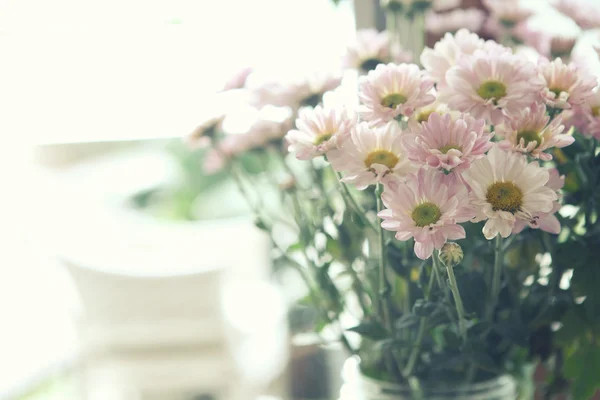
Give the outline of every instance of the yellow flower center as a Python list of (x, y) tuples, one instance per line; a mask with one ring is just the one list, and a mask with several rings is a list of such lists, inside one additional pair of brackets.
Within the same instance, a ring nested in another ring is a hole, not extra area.
[(329, 140), (330, 140), (333, 135), (333, 133), (325, 133), (318, 135), (315, 139), (313, 143), (318, 146), (319, 145)]
[(560, 89), (562, 88), (558, 88), (554, 87), (556, 88), (549, 88), (550, 91), (555, 94), (556, 97), (554, 98), (559, 98), (559, 97), (561, 93), (562, 92), (567, 90)]
[(541, 143), (541, 139), (538, 132), (532, 131), (523, 131), (517, 133), (517, 143), (520, 143), (520, 140), (523, 139), (525, 147), (527, 147), (530, 143), (534, 142), (538, 142), (537, 143), (535, 147), (538, 147)]
[(494, 211), (506, 211), (514, 214), (519, 211), (523, 204), (523, 193), (513, 182), (496, 182), (488, 187), (486, 195), (486, 200), (491, 204)]
[(389, 108), (394, 109), (407, 101), (407, 98), (403, 95), (399, 93), (393, 93), (384, 97), (381, 101), (381, 105)]
[(491, 80), (493, 81), (487, 81), (482, 84), (477, 90), (477, 94), (482, 98), (487, 100), (492, 99), (496, 100), (501, 98), (506, 95), (506, 86), (501, 82)]
[(600, 106), (595, 106), (597, 107), (592, 107), (592, 114), (595, 118), (596, 117), (600, 116)]
[(417, 121), (420, 123), (428, 121), (428, 120), (430, 116), (434, 111), (432, 109), (431, 111), (427, 111), (419, 113), (417, 117)]
[(445, 145), (447, 146), (442, 146), (439, 150), (441, 153), (446, 154), (447, 154), (449, 150), (453, 149), (457, 150), (462, 151), (462, 149), (460, 146), (452, 145)]
[(366, 72), (373, 70), (377, 67), (377, 65), (384, 63), (385, 62), (381, 60), (376, 58), (368, 58), (361, 62), (360, 67), (363, 71), (368, 71)]
[(371, 168), (372, 164), (379, 164), (384, 165), (390, 169), (393, 169), (399, 161), (399, 157), (391, 152), (387, 150), (376, 150), (369, 152), (364, 161), (365, 167)]
[(432, 203), (426, 202), (417, 206), (412, 212), (411, 216), (417, 227), (423, 227), (435, 223), (439, 220), (441, 216), (441, 212), (438, 206)]

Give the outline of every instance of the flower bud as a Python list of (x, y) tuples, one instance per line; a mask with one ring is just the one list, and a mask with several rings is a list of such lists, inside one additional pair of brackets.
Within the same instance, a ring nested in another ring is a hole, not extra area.
[(461, 247), (459, 244), (452, 242), (447, 242), (442, 248), (439, 253), (439, 258), (442, 263), (447, 267), (452, 268), (459, 264), (463, 258), (463, 252)]

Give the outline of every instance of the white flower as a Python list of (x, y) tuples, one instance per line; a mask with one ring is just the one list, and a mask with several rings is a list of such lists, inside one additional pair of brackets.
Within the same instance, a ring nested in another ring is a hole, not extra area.
[(508, 237), (512, 232), (516, 219), (531, 221), (537, 213), (549, 212), (553, 207), (553, 203), (557, 198), (556, 192), (549, 187), (545, 186), (549, 179), (549, 170), (540, 167), (537, 162), (528, 163), (526, 157), (517, 153), (508, 153), (494, 146), (488, 153), (486, 157), (473, 162), (471, 168), (462, 175), (471, 189), (471, 203), (475, 208), (478, 215), (474, 222), (488, 219), (482, 231), (488, 241), (499, 234), (503, 237)]
[(355, 185), (357, 189), (362, 190), (369, 186), (380, 182), (385, 183), (393, 177), (403, 177), (415, 169), (403, 150), (401, 142), (402, 133), (397, 122), (393, 121), (383, 126), (376, 128), (371, 128), (364, 122), (355, 126), (349, 137), (345, 137), (341, 142), (338, 149), (330, 151), (327, 156), (333, 168), (344, 175), (342, 181)]

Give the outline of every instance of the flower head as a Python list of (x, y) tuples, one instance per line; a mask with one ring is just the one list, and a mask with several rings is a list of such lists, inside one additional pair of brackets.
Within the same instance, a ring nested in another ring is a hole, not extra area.
[(351, 129), (355, 123), (355, 118), (350, 118), (345, 109), (329, 109), (318, 106), (313, 109), (308, 108), (302, 109), (296, 122), (297, 129), (291, 130), (287, 133), (286, 138), (289, 144), (289, 151), (295, 153), (298, 159), (305, 160), (317, 157), (327, 153), (337, 147), (338, 141), (341, 137), (349, 135)]
[[(540, 229), (547, 232), (555, 234), (559, 234), (561, 229), (561, 225), (555, 214), (561, 207), (560, 202), (554, 201), (552, 209), (548, 212), (543, 212), (535, 213), (532, 219), (527, 221), (528, 220), (516, 219), (512, 234), (519, 234), (527, 225), (533, 229)], [(545, 186), (555, 191), (559, 199), (560, 197), (560, 190), (564, 185), (565, 177), (560, 175), (557, 169), (553, 168), (549, 170), (549, 179)]]
[(550, 118), (546, 113), (546, 107), (542, 104), (535, 103), (523, 110), (519, 117), (497, 126), (495, 131), (499, 136), (505, 138), (497, 145), (506, 150), (511, 150), (527, 154), (532, 157), (547, 161), (552, 159), (552, 155), (543, 151), (553, 147), (561, 148), (569, 145), (574, 142), (573, 136), (566, 134), (562, 134), (564, 127), (561, 116), (556, 117), (550, 123)]
[(477, 120), (467, 115), (463, 115), (454, 120), (449, 114), (441, 115), (437, 113), (432, 113), (426, 122), (411, 126), (411, 131), (403, 134), (403, 144), (411, 160), (437, 168), (449, 170), (456, 168), (459, 172), (469, 167), (472, 161), (484, 155), (492, 146), (490, 140), (493, 134), (484, 130), (485, 120)]
[(355, 42), (347, 48), (347, 51), (343, 59), (343, 66), (346, 68), (352, 68), (367, 72), (374, 69), (380, 64), (386, 64), (390, 62), (400, 63), (405, 62), (409, 62), (412, 58), (411, 54), (402, 50), (399, 46), (394, 46), (390, 53), (391, 41), (389, 35), (385, 32), (379, 32), (374, 29), (364, 29), (358, 31)]
[(226, 91), (236, 89), (240, 89), (244, 87), (247, 79), (254, 69), (251, 67), (244, 67), (236, 72), (224, 85), (221, 91)]
[(481, 28), (486, 17), (484, 12), (476, 8), (470, 8), (466, 9), (457, 9), (443, 13), (436, 13), (432, 11), (428, 12), (426, 16), (426, 30), (429, 32), (440, 35), (449, 32), (455, 32), (462, 28), (466, 29), (473, 32), (478, 32)]
[(557, 197), (556, 192), (546, 186), (550, 175), (547, 170), (539, 166), (537, 162), (528, 163), (522, 154), (506, 152), (497, 147), (493, 147), (484, 158), (474, 161), (470, 169), (463, 173), (463, 177), (471, 189), (471, 202), (476, 209), (477, 215), (474, 221), (487, 220), (482, 232), (488, 241), (499, 234), (503, 237), (508, 237), (513, 229), (516, 219), (531, 221), (536, 213), (550, 211)]
[(583, 135), (600, 139), (600, 89), (596, 89), (583, 105), (573, 108), (573, 112), (567, 120), (565, 125), (576, 127)]
[(402, 177), (414, 170), (401, 145), (401, 139), (402, 133), (397, 123), (394, 121), (377, 128), (370, 128), (367, 123), (361, 123), (355, 126), (349, 137), (345, 137), (338, 144), (338, 148), (329, 152), (327, 156), (332, 166), (336, 171), (345, 173), (342, 181), (353, 184), (361, 191), (370, 185), (380, 182), (386, 183), (390, 179), (394, 177)]
[(433, 81), (424, 77), (422, 71), (414, 64), (389, 64), (378, 66), (366, 76), (359, 79), (359, 97), (362, 103), (361, 116), (372, 125), (378, 125), (386, 123), (401, 115), (410, 116), (416, 108), (422, 107), (433, 102), (436, 98), (428, 92), (433, 88)]
[(483, 48), (485, 41), (475, 34), (465, 29), (460, 29), (456, 34), (446, 33), (444, 37), (434, 45), (433, 49), (429, 48), (425, 48), (420, 57), (421, 62), (425, 69), (438, 85), (438, 87), (446, 85), (446, 72), (457, 63), (457, 60), (463, 55), (469, 55), (479, 49)]
[(583, 29), (592, 29), (600, 27), (600, 10), (598, 10), (597, 6), (588, 1), (580, 0), (556, 0), (552, 5), (559, 11), (572, 19)]
[(544, 59), (539, 62), (538, 66), (539, 70), (545, 81), (545, 89), (543, 93), (546, 104), (554, 108), (559, 108), (564, 109), (583, 104), (592, 93), (592, 91), (596, 85), (596, 80), (585, 72), (580, 70), (573, 63), (566, 65), (559, 57), (551, 62)]
[(239, 134), (231, 134), (226, 136), (211, 148), (206, 154), (203, 163), (203, 171), (207, 174), (213, 174), (222, 170), (228, 163), (232, 159), (248, 150), (252, 147), (248, 139), (249, 139), (247, 135)]
[(495, 125), (501, 123), (504, 119), (518, 116), (521, 110), (537, 100), (543, 87), (543, 82), (539, 78), (534, 64), (518, 56), (511, 55), (507, 53), (492, 53), (480, 51), (469, 57), (462, 58), (456, 66), (449, 70), (446, 75), (447, 85), (440, 90), (440, 97), (447, 102), (449, 106), (463, 112), (469, 112), (473, 117), (486, 119)]
[(522, 7), (519, 0), (484, 0), (484, 4), (490, 11), (492, 18), (499, 21), (505, 28), (511, 28), (533, 15), (533, 12), (529, 9)]
[(406, 182), (396, 182), (387, 186), (381, 197), (386, 208), (377, 215), (384, 220), (381, 225), (385, 229), (396, 232), (395, 237), (399, 240), (405, 241), (412, 237), (415, 241), (414, 252), (421, 259), (426, 259), (432, 256), (434, 248), (439, 250), (449, 240), (457, 240), (466, 237), (464, 228), (457, 224), (467, 221), (473, 217), (473, 211), (469, 204), (467, 188), (455, 174), (446, 175), (439, 171), (431, 169), (422, 169), (406, 178)]

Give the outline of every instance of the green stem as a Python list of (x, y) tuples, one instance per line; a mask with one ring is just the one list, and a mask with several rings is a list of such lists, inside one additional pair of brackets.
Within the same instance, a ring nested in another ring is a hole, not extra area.
[[(378, 285), (379, 289), (381, 313), (383, 324), (392, 332), (392, 322), (390, 318), (390, 302), (391, 286), (387, 278), (386, 271), (386, 262), (385, 241), (383, 228), (380, 225), (378, 234), (379, 252), (378, 266), (379, 274), (379, 280)], [(383, 208), (383, 203), (381, 197), (383, 191), (383, 187), (381, 184), (377, 184), (375, 193), (377, 200), (377, 208), (378, 214)]]
[(503, 240), (502, 236), (498, 234), (495, 241), (495, 258), (493, 270), (490, 298), (489, 307), (486, 314), (486, 320), (492, 321), (494, 314), (495, 309), (497, 304), (501, 286), (501, 278), (503, 266), (503, 259), (504, 251)]
[[(411, 351), (408, 361), (404, 370), (403, 371), (403, 375), (406, 379), (411, 375), (419, 355), (420, 349), (424, 338), (425, 330), (429, 317), (421, 317), (418, 329), (417, 336), (414, 346)], [(429, 300), (435, 278), (434, 277), (435, 272), (432, 270), (429, 280), (428, 285), (427, 291), (424, 295), (425, 300), (428, 301)], [(432, 267), (435, 268), (435, 265)]]
[[(446, 266), (447, 273), (457, 312), (458, 318), (459, 332), (465, 342), (467, 338), (466, 331), (466, 326), (465, 313), (462, 301), (456, 279), (453, 271), (453, 267), (450, 266)], [(433, 257), (434, 261), (434, 268), (439, 267), (439, 251), (436, 252)]]
[(366, 212), (357, 202), (347, 186), (344, 182), (341, 181), (342, 177), (340, 173), (336, 172), (338, 182), (341, 187), (343, 196), (347, 201), (354, 213), (361, 221), (364, 225), (377, 232), (378, 228), (369, 221), (366, 216)]

